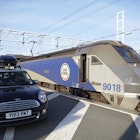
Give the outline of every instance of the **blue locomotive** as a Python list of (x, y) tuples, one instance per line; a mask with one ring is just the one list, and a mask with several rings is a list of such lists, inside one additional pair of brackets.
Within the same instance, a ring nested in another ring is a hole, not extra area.
[[(135, 50), (128, 46), (120, 42), (114, 41), (110, 41), (101, 41), (85, 44), (72, 48), (46, 54), (30, 58), (31, 59), (26, 59), (20, 63), (20, 66), (28, 71), (32, 77), (32, 78), (37, 79), (42, 82), (55, 85), (60, 85), (72, 89), (73, 93), (80, 90), (87, 92), (85, 93), (91, 92), (95, 92), (102, 95), (110, 104), (120, 106), (118, 107), (126, 108), (132, 110), (136, 110), (140, 111), (140, 57)], [(83, 94), (83, 92), (80, 93)]]

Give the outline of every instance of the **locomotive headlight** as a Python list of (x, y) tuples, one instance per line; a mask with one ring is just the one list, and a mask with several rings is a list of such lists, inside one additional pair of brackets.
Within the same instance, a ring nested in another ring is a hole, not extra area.
[(45, 103), (47, 100), (46, 94), (42, 91), (39, 91), (38, 94), (38, 99), (43, 103)]

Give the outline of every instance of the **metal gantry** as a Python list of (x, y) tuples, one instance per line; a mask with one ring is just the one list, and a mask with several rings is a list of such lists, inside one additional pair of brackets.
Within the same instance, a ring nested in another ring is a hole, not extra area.
[(0, 46), (1, 54), (16, 54), (33, 55), (37, 55), (46, 53), (51, 52), (57, 50), (65, 49), (67, 48), (74, 47), (80, 43), (85, 42), (82, 40), (80, 40), (72, 38), (68, 38), (57, 36), (49, 35), (45, 34), (41, 34), (37, 33), (29, 32), (14, 30), (3, 28), (5, 29), (0, 29)]

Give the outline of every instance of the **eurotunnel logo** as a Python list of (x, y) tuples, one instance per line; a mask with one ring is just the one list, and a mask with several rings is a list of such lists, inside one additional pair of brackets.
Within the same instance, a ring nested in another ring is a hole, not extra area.
[(67, 63), (63, 63), (61, 66), (60, 73), (62, 80), (67, 81), (69, 79), (70, 75), (70, 68), (68, 64)]

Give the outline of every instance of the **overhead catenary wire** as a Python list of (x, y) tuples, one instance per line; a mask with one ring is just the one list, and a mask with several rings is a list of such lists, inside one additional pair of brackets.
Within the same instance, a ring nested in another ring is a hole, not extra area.
[(89, 7), (96, 3), (97, 2), (101, 1), (99, 0), (94, 0), (85, 5), (76, 10), (65, 16), (60, 19), (56, 22), (46, 27), (39, 31), (41, 32), (47, 30), (60, 23), (69, 18), (82, 11), (83, 10), (84, 10)]
[(104, 5), (98, 8), (97, 9), (87, 13), (86, 14), (74, 19), (59, 27), (51, 31), (51, 33), (52, 33), (56, 31), (60, 30), (66, 26), (67, 26), (79, 21), (80, 20), (92, 14), (94, 14), (102, 10), (103, 10), (116, 2), (118, 1), (114, 0), (110, 3), (105, 5)]
[[(104, 39), (110, 37), (116, 36), (118, 34), (115, 33), (110, 35), (100, 37), (92, 40), (90, 42), (99, 40)], [(132, 29), (134, 30), (130, 31), (131, 33), (136, 31), (140, 31), (140, 28), (135, 28), (137, 29)], [(121, 32), (123, 33), (119, 33), (119, 35), (129, 33), (127, 32)]]
[(76, 36), (83, 33), (87, 32), (89, 30), (94, 28), (98, 26), (104, 22), (111, 20), (114, 16), (114, 14), (106, 18), (95, 24), (83, 30), (81, 30), (81, 31), (74, 34), (71, 36)]

